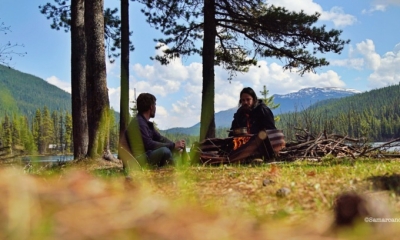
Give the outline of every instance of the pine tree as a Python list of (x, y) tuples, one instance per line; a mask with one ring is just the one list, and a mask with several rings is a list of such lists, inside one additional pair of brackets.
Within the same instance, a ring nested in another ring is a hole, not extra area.
[(52, 123), (53, 127), (53, 134), (51, 142), (55, 144), (56, 144), (57, 148), (58, 149), (61, 143), (60, 142), (60, 136), (59, 138), (60, 131), (59, 126), (60, 128), (59, 122), (60, 116), (58, 111), (54, 110), (51, 114)]
[[(260, 91), (260, 92), (263, 97), (262, 99), (265, 104), (271, 109), (276, 109), (281, 105), (279, 104), (274, 103), (274, 97), (273, 95), (268, 97), (269, 91), (269, 89), (268, 91), (265, 85), (263, 87), (263, 91)], [(280, 119), (280, 117), (279, 116), (275, 116), (275, 121), (279, 121)]]
[(63, 152), (65, 149), (64, 139), (65, 137), (64, 131), (65, 133), (64, 117), (62, 113), (60, 113), (59, 120), (57, 124), (58, 124), (58, 141), (60, 145), (60, 148)]
[(10, 120), (7, 114), (6, 114), (2, 123), (2, 133), (3, 131), (2, 138), (2, 143), (3, 147), (8, 147), (9, 149), (9, 153), (12, 154), (12, 125)]
[(12, 125), (12, 145), (13, 149), (20, 148), (21, 146), (21, 139), (20, 132), (21, 130), (17, 115), (14, 112), (13, 116)]
[(35, 152), (36, 150), (33, 138), (32, 132), (30, 131), (29, 124), (27, 117), (23, 116), (21, 116), (19, 122), (20, 120), (21, 132), (21, 142), (25, 151), (27, 154), (31, 154)]
[(48, 148), (49, 144), (53, 144), (54, 136), (54, 127), (53, 122), (51, 118), (50, 113), (47, 107), (45, 106), (44, 106), (42, 114), (42, 142), (41, 144), (42, 148), (40, 149), (40, 153), (46, 153)]
[(35, 147), (40, 153), (43, 148), (42, 143), (42, 117), (41, 110), (38, 108), (36, 111), (35, 116), (32, 123), (32, 131)]
[[(240, 1), (228, 0), (204, 0), (204, 2), (180, 0), (139, 0), (147, 6), (143, 10), (149, 23), (165, 34), (166, 38), (155, 40), (160, 43), (156, 48), (163, 50), (163, 54), (154, 58), (163, 64), (167, 64), (173, 59), (184, 55), (189, 56), (193, 54), (201, 54), (203, 61), (203, 87), (201, 117), (200, 140), (215, 136), (214, 104), (215, 86), (214, 65), (221, 65), (231, 73), (228, 80), (232, 79), (235, 72), (239, 71), (243, 72), (248, 70), (250, 65), (255, 65), (258, 57), (274, 57), (278, 59), (285, 59), (286, 63), (282, 68), (296, 71), (301, 74), (329, 64), (325, 58), (319, 58), (314, 55), (319, 52), (324, 53), (330, 52), (340, 53), (349, 41), (339, 39), (341, 31), (337, 30), (326, 31), (324, 26), (319, 27), (313, 26), (321, 15), (318, 13), (308, 15), (303, 12), (290, 12), (283, 8), (266, 4), (260, 0), (244, 0)], [(197, 44), (202, 40), (202, 48)]]

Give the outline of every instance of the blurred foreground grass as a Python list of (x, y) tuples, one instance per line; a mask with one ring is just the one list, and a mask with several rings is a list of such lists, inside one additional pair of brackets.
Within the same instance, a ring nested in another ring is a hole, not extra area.
[[(17, 164), (0, 165), (0, 239), (227, 239), (285, 239), (289, 238), (304, 239), (377, 239), (392, 239), (400, 233), (400, 223), (386, 223), (380, 228), (373, 227), (368, 223), (362, 222), (352, 229), (335, 232), (330, 231), (333, 220), (333, 206), (335, 197), (342, 192), (351, 191), (368, 194), (372, 197), (378, 197), (390, 210), (393, 217), (400, 217), (400, 200), (396, 183), (391, 185), (389, 190), (373, 188), (373, 183), (366, 179), (373, 176), (388, 176), (400, 173), (400, 163), (395, 160), (381, 160), (359, 159), (355, 161), (325, 158), (323, 162), (299, 162), (274, 164), (221, 166), (213, 167), (196, 166), (132, 172), (128, 178), (123, 175), (121, 166), (102, 164), (97, 161), (46, 168), (42, 166), (21, 166)], [(291, 191), (286, 197), (276, 197), (276, 191), (283, 187), (287, 188)]]

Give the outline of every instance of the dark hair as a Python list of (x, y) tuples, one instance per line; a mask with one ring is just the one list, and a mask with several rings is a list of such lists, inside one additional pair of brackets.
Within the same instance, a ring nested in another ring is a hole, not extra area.
[(137, 106), (138, 113), (142, 113), (145, 112), (150, 109), (151, 106), (156, 103), (156, 99), (155, 96), (149, 93), (141, 93), (137, 98), (136, 102)]
[[(258, 99), (256, 95), (256, 94), (253, 89), (249, 87), (245, 87), (245, 89), (244, 87), (240, 93), (240, 98), (245, 92), (245, 94), (249, 94), (253, 99), (253, 103), (255, 107), (256, 103), (257, 105)], [(239, 99), (239, 105), (238, 105), (240, 108), (241, 104), (241, 99)]]

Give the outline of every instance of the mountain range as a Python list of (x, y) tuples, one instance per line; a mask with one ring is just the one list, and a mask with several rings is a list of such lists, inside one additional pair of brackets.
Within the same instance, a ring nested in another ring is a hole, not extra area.
[[(348, 89), (333, 87), (325, 87), (323, 88), (313, 87), (310, 88), (305, 88), (293, 93), (285, 94), (273, 94), (275, 104), (281, 104), (278, 108), (272, 110), (275, 115), (291, 112), (297, 111), (301, 111), (307, 108), (312, 105), (325, 100), (332, 99), (336, 99), (351, 96), (362, 92), (354, 89)], [(215, 120), (217, 128), (229, 128), (233, 119), (233, 114), (237, 111), (237, 107), (215, 113)], [(198, 134), (200, 131), (200, 122), (191, 127), (185, 128), (173, 128), (165, 130), (162, 132), (175, 133), (181, 133), (191, 135)]]

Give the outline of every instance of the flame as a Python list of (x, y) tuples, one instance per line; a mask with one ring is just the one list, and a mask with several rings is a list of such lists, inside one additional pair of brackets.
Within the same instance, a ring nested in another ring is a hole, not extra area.
[(249, 141), (251, 137), (234, 137), (233, 140), (233, 145), (234, 143), (233, 150), (239, 149), (238, 148), (241, 146), (245, 144)]

